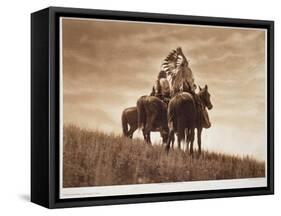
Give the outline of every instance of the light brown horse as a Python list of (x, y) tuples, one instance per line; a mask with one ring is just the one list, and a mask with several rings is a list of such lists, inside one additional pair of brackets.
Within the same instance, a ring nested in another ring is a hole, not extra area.
[(136, 130), (137, 130), (138, 126), (138, 120), (137, 107), (130, 107), (123, 110), (121, 119), (122, 123), (123, 135), (130, 138), (133, 138), (133, 135)]
[[(130, 107), (123, 110), (121, 119), (122, 123), (123, 135), (127, 137), (132, 139), (133, 137), (134, 132), (137, 130), (138, 126), (138, 116), (137, 107)], [(152, 132), (159, 132), (159, 130), (152, 130)], [(150, 132), (148, 135), (148, 139), (150, 140)], [(144, 133), (143, 136), (145, 137)], [(166, 141), (165, 139), (164, 141)], [(173, 144), (173, 141), (172, 142)]]

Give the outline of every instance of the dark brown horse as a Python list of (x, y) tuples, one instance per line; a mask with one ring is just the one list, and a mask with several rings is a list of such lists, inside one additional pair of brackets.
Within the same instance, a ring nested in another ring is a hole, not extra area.
[(137, 103), (138, 123), (138, 129), (142, 129), (145, 141), (148, 143), (151, 143), (150, 134), (150, 132), (155, 131), (159, 131), (163, 141), (163, 143), (167, 143), (168, 134), (169, 128), (168, 130), (167, 119), (167, 107), (166, 103), (165, 103), (157, 97), (153, 96), (143, 96), (138, 99)]
[(207, 112), (204, 108), (212, 109), (212, 104), (210, 100), (210, 95), (208, 91), (208, 87), (207, 85), (202, 89), (201, 87), (195, 102), (194, 96), (189, 93), (183, 92), (178, 94), (172, 98), (169, 104), (168, 109), (168, 117), (169, 135), (167, 144), (166, 148), (167, 152), (169, 151), (171, 142), (173, 141), (174, 133), (177, 132), (178, 140), (178, 145), (180, 149), (181, 142), (186, 135), (187, 149), (188, 150), (190, 142), (190, 153), (193, 154), (194, 130), (197, 127), (197, 135), (198, 147), (199, 155), (201, 152), (201, 134), (203, 128), (209, 128), (211, 125), (208, 116)]
[[(201, 136), (203, 128), (205, 128), (207, 129), (211, 127), (211, 123), (209, 119), (208, 113), (206, 109), (206, 108), (210, 110), (211, 108), (212, 110), (213, 106), (210, 100), (210, 95), (208, 91), (208, 87), (206, 84), (204, 88), (199, 87), (198, 99), (197, 103), (197, 116), (198, 118), (196, 122), (197, 135), (198, 151), (200, 156), (201, 152), (201, 145), (202, 141), (201, 140)], [(193, 145), (192, 138), (191, 136), (195, 134), (190, 131), (191, 130), (186, 130), (186, 135), (187, 151), (190, 143), (190, 149), (191, 155), (193, 152)]]

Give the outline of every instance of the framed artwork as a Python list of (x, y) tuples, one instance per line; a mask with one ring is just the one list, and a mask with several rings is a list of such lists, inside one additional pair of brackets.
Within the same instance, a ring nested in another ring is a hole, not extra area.
[(269, 21), (128, 12), (50, 7), (31, 14), (31, 125), (31, 201), (49, 208), (163, 201), (255, 195), (273, 194), (274, 190), (274, 60), (274, 21)]

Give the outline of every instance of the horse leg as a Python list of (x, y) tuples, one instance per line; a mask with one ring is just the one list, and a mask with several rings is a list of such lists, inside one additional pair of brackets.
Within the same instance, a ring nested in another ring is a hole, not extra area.
[(150, 131), (147, 131), (147, 140), (148, 144), (152, 144), (151, 143)]
[(128, 132), (128, 137), (132, 139), (133, 138), (133, 134), (137, 128), (138, 127), (131, 126), (130, 124), (130, 130)]
[(157, 113), (151, 113), (151, 118), (148, 118), (147, 120), (147, 124), (145, 130), (147, 143), (151, 144), (150, 133), (152, 130), (153, 132), (153, 125), (155, 122), (157, 115)]
[(186, 142), (186, 152), (190, 151), (189, 150), (190, 135), (190, 133), (189, 129), (186, 129), (185, 132), (185, 136), (186, 140), (185, 138)]
[(151, 112), (150, 116), (151, 117), (147, 119), (148, 123), (149, 124), (147, 124), (150, 131), (153, 131), (151, 130), (156, 128), (155, 127), (156, 122), (155, 122), (157, 117), (157, 113), (153, 112)]
[(178, 140), (178, 148), (181, 149), (181, 142), (184, 138), (184, 130), (179, 130), (178, 134), (177, 132)]
[(198, 149), (199, 155), (201, 155), (201, 138), (202, 128), (197, 128), (197, 135)]
[(164, 135), (165, 137), (164, 132), (163, 130), (160, 130), (160, 135), (162, 139), (162, 145), (164, 145), (167, 140), (165, 140), (165, 139)]
[(151, 144), (150, 133), (151, 130), (147, 127), (146, 127), (142, 130), (144, 138), (144, 139), (146, 143)]
[(194, 135), (194, 129), (190, 129), (190, 134), (189, 132), (190, 136), (190, 154), (193, 155), (193, 149)]
[(134, 124), (131, 128), (131, 132), (132, 130), (131, 134), (131, 138), (133, 138), (133, 136), (134, 132), (138, 129), (138, 125), (136, 124)]
[(174, 149), (175, 136), (173, 135), (171, 138), (172, 148)]
[(174, 136), (174, 130), (170, 130), (169, 132), (167, 144), (165, 149), (167, 153), (168, 154), (170, 147), (172, 141)]
[(146, 130), (144, 129), (142, 129), (142, 131), (145, 142), (147, 142), (147, 137)]

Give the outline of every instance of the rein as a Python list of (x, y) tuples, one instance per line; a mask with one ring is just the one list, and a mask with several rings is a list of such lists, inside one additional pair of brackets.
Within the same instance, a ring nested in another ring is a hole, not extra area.
[(197, 108), (198, 118), (197, 122), (198, 120), (198, 126), (202, 127), (203, 123), (202, 120), (203, 122), (203, 115), (204, 115), (203, 113), (206, 106), (206, 104), (204, 98), (202, 98), (201, 94), (196, 95), (198, 96), (197, 98), (198, 102), (196, 103), (198, 103)]

